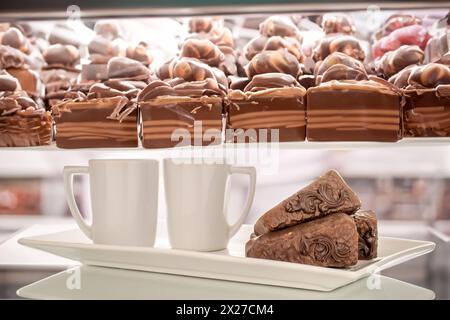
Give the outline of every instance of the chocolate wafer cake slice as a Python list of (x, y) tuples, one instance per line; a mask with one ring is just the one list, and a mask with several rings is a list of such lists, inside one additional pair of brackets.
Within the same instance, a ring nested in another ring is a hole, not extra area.
[(246, 256), (249, 257), (283, 261), (326, 267), (348, 267), (356, 264), (358, 260), (358, 234), (352, 217), (344, 213), (337, 213), (317, 220), (299, 224), (285, 229), (266, 233), (260, 236), (250, 239), (246, 244)]
[(351, 214), (357, 211), (361, 206), (361, 202), (358, 197), (335, 170), (330, 170), (313, 182), (280, 203), (259, 218), (254, 227), (255, 235), (261, 235), (268, 232), (281, 229), (308, 221), (313, 220), (335, 213), (342, 213)]

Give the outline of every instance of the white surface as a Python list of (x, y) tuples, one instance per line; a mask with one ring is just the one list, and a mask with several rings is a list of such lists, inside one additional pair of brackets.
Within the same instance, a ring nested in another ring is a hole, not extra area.
[[(225, 164), (217, 164), (210, 162), (200, 164), (190, 163), (182, 163), (182, 160), (164, 159), (164, 180), (167, 209), (167, 225), (169, 242), (172, 248), (202, 251), (214, 251), (226, 249), (229, 240), (240, 228), (249, 213), (254, 198), (256, 183), (256, 171), (254, 167), (237, 167)], [(239, 209), (239, 216), (232, 224), (227, 217), (229, 201), (227, 183), (231, 174), (242, 174), (249, 177), (249, 192), (243, 209)]]
[[(159, 163), (155, 160), (134, 159), (130, 160), (111, 160), (95, 159), (89, 161), (89, 166), (68, 166), (64, 168), (64, 187), (68, 204), (72, 215), (83, 233), (95, 243), (102, 244), (137, 246), (143, 246), (150, 247), (154, 245), (156, 236), (159, 180)], [(78, 209), (73, 189), (73, 176), (80, 174), (89, 174), (89, 184), (92, 213), (92, 224), (87, 223)]]
[[(230, 144), (226, 143), (219, 145), (196, 148), (199, 149), (221, 149), (225, 148), (230, 150), (241, 149), (245, 148), (249, 149), (261, 147), (263, 148), (276, 146), (282, 149), (358, 149), (363, 148), (396, 147), (437, 146), (448, 146), (450, 143), (450, 137), (425, 137), (423, 138), (405, 138), (397, 142), (367, 142), (363, 141), (345, 142), (311, 142), (307, 141), (295, 142), (267, 143), (253, 144)], [(57, 148), (55, 143), (47, 146), (25, 147), (11, 147), (1, 148), (1, 150), (10, 151), (20, 151), (27, 150), (31, 151), (35, 150), (42, 151), (62, 151), (73, 152), (75, 149), (65, 149)], [(116, 151), (120, 152), (129, 151), (144, 151), (152, 152), (165, 151), (169, 152), (175, 149), (147, 149), (140, 147), (135, 148), (86, 148), (77, 149), (75, 150), (88, 151)], [(192, 150), (192, 147), (181, 147), (177, 150)]]
[[(17, 293), (20, 297), (39, 299), (234, 299), (356, 299), (434, 299), (435, 295), (432, 291), (403, 282), (382, 276), (361, 279), (344, 287), (328, 292), (323, 292), (236, 282), (197, 278), (173, 275), (88, 266), (81, 266), (68, 271), (62, 272), (22, 288)], [(67, 282), (75, 278), (79, 280), (79, 289), (68, 289)]]
[(41, 219), (47, 222), (44, 224), (37, 224), (27, 228), (18, 232), (6, 241), (0, 244), (0, 269), (52, 269), (59, 270), (68, 266), (78, 265), (79, 262), (60, 257), (52, 254), (32, 249), (18, 244), (18, 239), (23, 237), (34, 236), (42, 234), (67, 230), (71, 230), (76, 226), (72, 219), (69, 220), (65, 219), (53, 219), (53, 222), (49, 221), (51, 219)]
[(435, 250), (432, 242), (380, 237), (378, 248), (378, 258), (371, 261), (361, 261), (355, 266), (349, 269), (335, 269), (269, 260), (248, 258), (244, 258), (244, 245), (253, 229), (251, 225), (243, 225), (240, 231), (231, 240), (227, 250), (210, 253), (168, 249), (167, 237), (161, 230), (156, 242), (157, 248), (124, 247), (100, 245), (94, 245), (78, 230), (69, 231), (20, 239), (19, 243), (87, 264), (92, 265), (175, 274), (243, 282), (264, 284), (324, 291), (328, 291), (350, 283), (369, 275)]

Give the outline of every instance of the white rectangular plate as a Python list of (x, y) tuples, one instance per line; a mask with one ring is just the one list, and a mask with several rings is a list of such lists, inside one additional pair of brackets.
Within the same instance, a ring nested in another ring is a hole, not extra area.
[(341, 269), (329, 268), (262, 259), (248, 258), (244, 257), (244, 246), (253, 229), (252, 225), (243, 225), (237, 235), (231, 239), (227, 250), (215, 252), (198, 252), (170, 249), (166, 235), (158, 236), (155, 248), (110, 246), (93, 244), (78, 229), (39, 236), (27, 237), (19, 239), (20, 244), (84, 263), (90, 265), (173, 274), (251, 283), (324, 291), (329, 291), (345, 285), (372, 274), (430, 252), (434, 250), (435, 244), (431, 242), (383, 237), (379, 238), (378, 258), (370, 261), (360, 261), (357, 265), (347, 269)]

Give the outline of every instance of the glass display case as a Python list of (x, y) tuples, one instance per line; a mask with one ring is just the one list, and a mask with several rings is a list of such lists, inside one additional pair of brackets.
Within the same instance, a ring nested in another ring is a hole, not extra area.
[[(255, 166), (257, 174), (256, 193), (245, 223), (253, 225), (263, 213), (331, 168), (337, 170), (360, 198), (364, 208), (377, 212), (379, 235), (436, 242), (435, 252), (382, 272), (386, 276), (432, 290), (438, 299), (450, 299), (450, 107), (448, 89), (450, 85), (450, 23), (448, 3), (444, 1), (384, 1), (374, 4), (339, 1), (214, 1), (92, 1), (1, 2), (0, 7), (0, 213), (0, 253), (13, 234), (38, 224), (72, 223), (65, 196), (62, 172), (66, 165), (86, 165), (90, 159), (222, 158), (240, 165)], [(63, 267), (44, 267), (47, 256), (42, 256), (41, 267), (28, 272), (22, 267), (9, 264), (5, 249), (0, 261), (0, 298), (16, 297), (15, 290)], [(237, 218), (249, 188), (245, 178), (233, 177), (229, 187), (231, 219)], [(168, 144), (164, 130), (181, 128), (192, 134), (198, 121), (203, 121), (199, 146), (189, 139), (187, 145)], [(81, 211), (90, 217), (89, 179), (75, 179), (74, 194)], [(276, 130), (278, 135), (270, 134), (268, 143), (259, 136), (240, 141), (236, 128)], [(263, 102), (256, 100), (261, 89), (296, 88), (281, 98), (273, 95)], [(151, 85), (159, 82), (172, 95), (187, 101), (164, 102)], [(158, 218), (164, 220), (167, 216), (163, 186), (159, 186)], [(219, 133), (211, 146), (203, 140), (207, 129), (216, 129)], [(208, 112), (203, 112), (195, 95), (199, 92), (208, 98)], [(11, 95), (20, 103), (17, 110), (7, 104)], [(250, 82), (265, 74), (272, 75), (270, 79)], [(127, 82), (125, 89), (114, 84), (114, 80)], [(164, 104), (167, 113), (159, 112), (156, 103)], [(181, 86), (174, 80), (187, 74)], [(227, 138), (226, 129), (235, 130), (232, 138)], [(67, 109), (80, 110), (89, 105), (82, 115)], [(290, 76), (279, 80), (274, 73)], [(214, 106), (217, 91), (220, 103)], [(108, 110), (99, 116), (96, 110)], [(368, 93), (375, 86), (379, 91)], [(425, 101), (431, 91), (433, 96)]]

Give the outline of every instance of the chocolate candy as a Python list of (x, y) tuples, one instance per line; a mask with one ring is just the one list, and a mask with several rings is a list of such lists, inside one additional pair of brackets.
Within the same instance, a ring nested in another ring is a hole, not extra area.
[(196, 18), (191, 18), (188, 23), (190, 33), (208, 32), (212, 30), (213, 24), (212, 19), (203, 17), (194, 17)]
[(300, 39), (299, 31), (297, 27), (289, 17), (285, 16), (270, 16), (260, 24), (259, 29), (261, 35), (270, 37), (274, 36), (295, 37)]
[(17, 49), (8, 46), (2, 45), (0, 45), (0, 69), (17, 68), (23, 68), (25, 64), (26, 57), (22, 52)]
[(10, 92), (22, 90), (20, 84), (17, 80), (17, 79), (13, 77), (5, 71), (0, 72), (0, 92), (6, 92), (4, 91)]
[(316, 61), (323, 60), (329, 55), (334, 52), (341, 52), (345, 54), (361, 61), (365, 60), (365, 54), (362, 48), (358, 39), (352, 36), (348, 35), (329, 35), (324, 38), (321, 41), (314, 51), (314, 58)]
[(286, 50), (278, 50), (274, 51), (264, 51), (254, 56), (252, 60), (245, 66), (245, 70), (248, 77), (252, 77), (258, 74), (279, 72), (292, 75), (293, 77), (297, 77), (301, 73), (300, 66), (297, 59), (291, 54)]
[(182, 57), (186, 57), (195, 58), (205, 63), (210, 66), (218, 66), (224, 59), (224, 55), (221, 51), (215, 44), (210, 41), (206, 39), (202, 40), (196, 39), (189, 39), (183, 43), (180, 54)]
[(389, 34), (389, 35), (382, 38), (373, 44), (372, 49), (373, 54), (374, 58), (380, 57), (387, 52), (395, 50), (403, 45), (416, 45), (420, 47), (423, 51), (430, 37), (425, 27), (418, 25), (410, 25), (397, 29)]
[(99, 35), (106, 39), (113, 40), (120, 37), (121, 31), (120, 27), (118, 23), (112, 20), (101, 20), (97, 21), (94, 27), (94, 31)]
[(377, 257), (378, 237), (377, 219), (376, 215), (373, 211), (367, 210), (361, 210), (351, 215), (356, 225), (358, 234), (358, 259), (364, 260), (368, 260), (373, 259)]
[(360, 80), (330, 81), (322, 83), (318, 86), (309, 89), (307, 93), (307, 140), (312, 141), (370, 141), (393, 142), (401, 139), (400, 114), (401, 95), (392, 85), (381, 79), (372, 78), (374, 80)]
[(361, 206), (361, 202), (358, 197), (335, 170), (331, 170), (326, 173), (310, 184), (283, 201), (271, 209), (259, 218), (255, 224), (255, 235), (260, 235), (308, 221), (317, 219), (322, 217), (340, 212), (350, 214), (358, 210)]
[(356, 264), (358, 260), (358, 234), (353, 219), (345, 213), (337, 213), (316, 220), (296, 225), (277, 231), (270, 232), (249, 240), (246, 244), (246, 257), (275, 260), (319, 266), (326, 267), (336, 267), (338, 268), (349, 267)]
[(435, 63), (431, 63), (426, 65), (415, 68), (411, 71), (408, 81), (409, 85), (420, 88), (434, 88), (442, 84), (450, 84), (450, 67), (445, 65)]
[(107, 70), (108, 78), (132, 79), (137, 80), (145, 80), (151, 77), (151, 71), (141, 63), (135, 60), (130, 59), (125, 57), (115, 57), (110, 59), (107, 65)]
[(14, 27), (11, 27), (2, 35), (1, 40), (1, 44), (4, 45), (12, 47), (19, 50), (20, 51), (27, 54), (30, 52), (30, 44), (28, 40), (23, 34), (20, 30)]
[(321, 25), (325, 34), (335, 33), (348, 34), (352, 34), (355, 28), (354, 27), (350, 17), (346, 15), (342, 14), (323, 14), (322, 19)]
[(252, 39), (245, 45), (243, 49), (244, 55), (246, 59), (250, 60), (257, 54), (264, 50), (264, 48), (269, 38), (270, 37), (260, 35)]
[(321, 62), (316, 65), (315, 76), (316, 74), (316, 84), (333, 80), (367, 80), (368, 77), (366, 71), (362, 62), (351, 57), (343, 53), (339, 52), (335, 52), (331, 54)]
[(126, 55), (129, 58), (138, 61), (147, 66), (148, 66), (152, 63), (153, 59), (153, 57), (150, 52), (147, 44), (143, 42), (142, 42), (133, 47), (131, 46), (127, 48)]
[(73, 67), (79, 62), (80, 56), (78, 49), (71, 45), (66, 45), (57, 44), (49, 46), (43, 53), (43, 57), (48, 65), (68, 66)]
[(388, 52), (384, 54), (382, 58), (376, 61), (376, 71), (381, 74), (385, 77), (388, 78), (397, 73), (401, 70), (410, 65), (414, 65), (421, 64), (424, 59), (424, 52), (417, 46), (404, 45), (393, 51)]
[[(227, 115), (227, 130), (226, 139), (228, 143), (295, 141), (303, 141), (305, 138), (305, 109), (304, 98), (306, 91), (291, 75), (279, 73), (264, 73), (266, 74), (255, 75), (250, 81), (238, 80), (242, 89), (229, 91), (228, 98), (230, 102)], [(231, 86), (237, 88), (238, 86), (235, 81)]]

